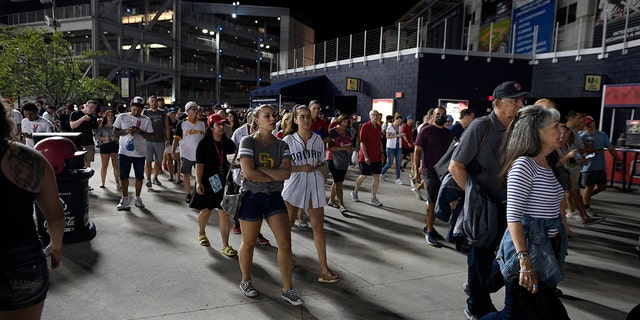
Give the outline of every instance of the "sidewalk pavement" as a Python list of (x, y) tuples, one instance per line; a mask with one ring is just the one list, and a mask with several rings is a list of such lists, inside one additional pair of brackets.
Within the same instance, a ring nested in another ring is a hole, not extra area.
[[(63, 320), (80, 319), (160, 319), (165, 320), (194, 319), (462, 319), (466, 296), (462, 289), (467, 274), (466, 256), (455, 250), (455, 245), (444, 241), (439, 249), (427, 245), (422, 232), (425, 222), (425, 202), (417, 200), (410, 191), (408, 170), (402, 173), (403, 185), (381, 181), (378, 196), (384, 206), (376, 207), (366, 204), (370, 196), (371, 177), (365, 180), (359, 193), (361, 203), (352, 202), (350, 196), (357, 173), (356, 167), (350, 169), (345, 182), (344, 197), (349, 212), (343, 215), (333, 207), (325, 208), (325, 229), (329, 268), (342, 279), (334, 284), (317, 283), (319, 268), (311, 229), (292, 228), (293, 253), (298, 265), (294, 270), (293, 284), (306, 302), (303, 306), (291, 306), (280, 298), (281, 284), (276, 259), (275, 239), (267, 225), (263, 223), (262, 232), (272, 243), (269, 247), (256, 245), (252, 276), (259, 295), (255, 298), (246, 298), (238, 287), (241, 278), (237, 257), (229, 258), (219, 252), (222, 248), (217, 225), (217, 215), (212, 214), (207, 231), (211, 248), (198, 245), (197, 211), (186, 207), (183, 186), (168, 181), (167, 173), (160, 176), (161, 186), (153, 186), (153, 192), (143, 186), (142, 197), (147, 207), (143, 209), (132, 206), (131, 211), (115, 211), (120, 197), (110, 170), (107, 175), (107, 189), (100, 188), (100, 159), (92, 166), (96, 172), (90, 180), (89, 203), (90, 221), (96, 225), (97, 235), (92, 240), (64, 244), (62, 267), (51, 274), (51, 285), (43, 313), (43, 319)], [(625, 193), (612, 188), (594, 197), (592, 207), (605, 217), (607, 221), (586, 228), (578, 221), (570, 220), (571, 227), (580, 236), (570, 240), (564, 280), (558, 286), (564, 293), (562, 299), (572, 319), (625, 319), (628, 312), (640, 302), (640, 263), (635, 248), (640, 232), (640, 191)], [(498, 310), (503, 306), (504, 293), (502, 289), (491, 297)], [(237, 249), (241, 244), (241, 235), (230, 234), (230, 244)], [(436, 228), (444, 235), (449, 224), (436, 220)], [(133, 196), (133, 179), (129, 191)]]

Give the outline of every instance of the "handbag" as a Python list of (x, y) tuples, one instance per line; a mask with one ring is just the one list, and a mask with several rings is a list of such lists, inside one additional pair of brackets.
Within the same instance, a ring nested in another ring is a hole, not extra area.
[(232, 169), (236, 160), (239, 151), (236, 151), (226, 176), (226, 180), (223, 194), (223, 198), (220, 204), (221, 208), (232, 218), (238, 213), (241, 205), (243, 194), (240, 190), (240, 187), (235, 184), (231, 175)]

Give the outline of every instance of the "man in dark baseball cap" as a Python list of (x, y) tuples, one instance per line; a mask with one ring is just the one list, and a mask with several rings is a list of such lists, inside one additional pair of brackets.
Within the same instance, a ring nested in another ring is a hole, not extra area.
[(514, 99), (517, 98), (522, 97), (528, 94), (529, 92), (524, 90), (520, 83), (513, 81), (508, 81), (499, 85), (494, 89), (493, 96), (493, 100), (508, 98)]

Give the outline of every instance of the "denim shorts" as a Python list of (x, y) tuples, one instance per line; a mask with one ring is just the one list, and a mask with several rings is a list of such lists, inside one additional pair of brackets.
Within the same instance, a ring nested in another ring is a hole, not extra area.
[(29, 246), (14, 249), (1, 255), (2, 259), (0, 262), (0, 311), (4, 311), (20, 309), (35, 305), (43, 301), (46, 297), (49, 287), (49, 271), (47, 267), (46, 258), (42, 248)]
[(244, 194), (242, 198), (242, 202), (238, 216), (242, 220), (253, 222), (268, 218), (277, 214), (287, 214), (287, 209), (281, 194), (280, 192), (274, 192), (266, 193), (260, 192), (254, 193), (250, 191), (244, 191)]

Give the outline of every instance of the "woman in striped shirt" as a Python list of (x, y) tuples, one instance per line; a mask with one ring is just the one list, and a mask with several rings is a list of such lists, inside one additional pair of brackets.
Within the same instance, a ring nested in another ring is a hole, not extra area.
[[(507, 186), (507, 219), (508, 227), (501, 242), (496, 259), (500, 265), (506, 288), (504, 310), (484, 316), (493, 319), (523, 319), (536, 318), (541, 310), (552, 310), (554, 319), (568, 318), (566, 310), (560, 301), (554, 294), (554, 288), (564, 276), (562, 271), (566, 254), (567, 235), (559, 213), (564, 205), (563, 198), (564, 192), (546, 158), (560, 144), (560, 115), (557, 110), (536, 105), (525, 107), (518, 111), (506, 133), (501, 148), (501, 179)], [(534, 294), (551, 306), (547, 309), (538, 308), (534, 305), (524, 301), (529, 298), (533, 301)]]

